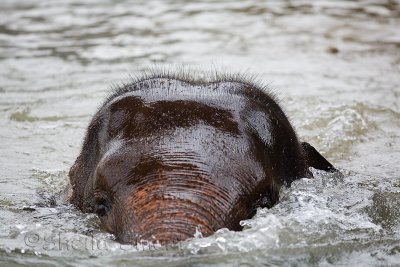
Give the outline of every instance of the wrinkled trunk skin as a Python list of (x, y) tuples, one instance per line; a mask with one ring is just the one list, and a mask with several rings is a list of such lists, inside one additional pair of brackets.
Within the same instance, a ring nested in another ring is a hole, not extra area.
[(119, 242), (136, 244), (145, 241), (150, 241), (154, 243), (166, 244), (179, 242), (195, 236), (209, 236), (219, 229), (226, 227), (232, 230), (240, 230), (239, 221), (248, 216), (246, 207), (237, 199), (238, 195), (235, 191), (229, 192), (222, 187), (211, 183), (210, 179), (195, 179), (191, 180), (190, 175), (183, 177), (161, 176), (155, 178), (149, 183), (134, 186), (132, 190), (122, 190), (123, 195), (119, 197), (120, 201), (113, 201), (119, 203), (113, 205), (113, 210), (111, 214), (102, 219), (106, 226), (113, 230)]
[(162, 244), (181, 241), (194, 236), (196, 232), (204, 236), (209, 236), (217, 230), (221, 228), (227, 227), (233, 230), (240, 230), (239, 221), (245, 217), (247, 212), (241, 203), (235, 203), (235, 193), (230, 193), (212, 184), (200, 187), (193, 181), (188, 181), (186, 185), (175, 190), (171, 187), (155, 184), (139, 191), (126, 199), (131, 204), (128, 209), (134, 211), (130, 218), (135, 223), (127, 226), (132, 226), (131, 231), (135, 233), (139, 233), (138, 239), (159, 241)]
[(134, 241), (131, 236), (125, 236), (123, 235), (118, 237), (122, 242), (135, 243), (139, 243), (144, 240), (155, 242), (162, 244), (175, 243), (195, 236), (196, 232), (204, 236), (209, 236), (218, 229), (224, 226), (223, 222), (218, 223), (214, 214), (205, 208), (189, 200), (179, 199), (153, 199), (140, 207), (134, 204), (128, 210), (138, 211), (130, 216), (126, 228), (122, 233), (128, 233), (133, 234)]

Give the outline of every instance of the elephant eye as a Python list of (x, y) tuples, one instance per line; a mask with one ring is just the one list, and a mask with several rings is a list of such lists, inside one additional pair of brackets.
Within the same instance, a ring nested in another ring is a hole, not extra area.
[(95, 203), (95, 205), (94, 210), (96, 214), (100, 217), (106, 216), (109, 212), (111, 209), (111, 201), (105, 198), (96, 198)]

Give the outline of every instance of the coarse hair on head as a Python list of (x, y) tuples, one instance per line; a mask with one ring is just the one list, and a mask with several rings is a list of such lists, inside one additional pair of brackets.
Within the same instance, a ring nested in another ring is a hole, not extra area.
[(115, 98), (124, 94), (137, 90), (142, 89), (138, 87), (138, 84), (148, 81), (160, 79), (167, 79), (179, 81), (190, 85), (197, 86), (206, 85), (215, 83), (230, 82), (239, 84), (248, 89), (247, 93), (249, 97), (262, 101), (265, 96), (270, 100), (272, 99), (275, 103), (279, 104), (279, 100), (271, 88), (271, 86), (264, 83), (261, 79), (259, 75), (251, 74), (248, 72), (232, 73), (221, 71), (211, 71), (189, 70), (186, 68), (182, 67), (177, 70), (173, 70), (165, 68), (154, 68), (147, 68), (141, 71), (129, 74), (129, 78), (125, 81), (112, 84), (110, 92), (107, 97), (102, 106), (106, 104)]

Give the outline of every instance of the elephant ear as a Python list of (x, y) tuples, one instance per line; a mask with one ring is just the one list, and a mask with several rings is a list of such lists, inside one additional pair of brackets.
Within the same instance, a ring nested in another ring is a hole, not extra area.
[(313, 168), (325, 171), (332, 172), (336, 172), (337, 170), (334, 166), (319, 153), (313, 146), (306, 142), (302, 142), (301, 144), (305, 157), (308, 167), (313, 167)]

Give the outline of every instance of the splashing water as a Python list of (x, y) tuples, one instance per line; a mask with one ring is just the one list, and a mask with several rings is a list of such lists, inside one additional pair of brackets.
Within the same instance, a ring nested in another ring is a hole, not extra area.
[[(2, 142), (0, 146), (0, 265), (15, 266), (93, 266), (116, 265), (149, 266), (342, 266), (400, 266), (400, 78), (400, 37), (398, 29), (400, 22), (400, 3), (396, 1), (199, 1), (115, 1), (20, 1), (2, 0), (0, 4), (0, 134)], [(165, 246), (145, 242), (136, 246), (119, 244), (102, 229), (96, 216), (82, 213), (62, 200), (62, 192), (68, 181), (67, 174), (77, 155), (89, 120), (113, 83), (128, 82), (127, 77), (154, 65), (174, 70), (185, 68), (209, 72), (219, 68), (223, 72), (246, 72), (269, 84), (303, 140), (311, 143), (341, 170), (341, 174), (329, 174), (313, 170), (315, 178), (295, 181), (291, 187), (282, 189), (280, 202), (271, 209), (260, 209), (254, 218), (241, 222), (245, 230), (238, 232), (221, 229), (211, 236), (203, 238), (199, 235), (178, 244)]]

